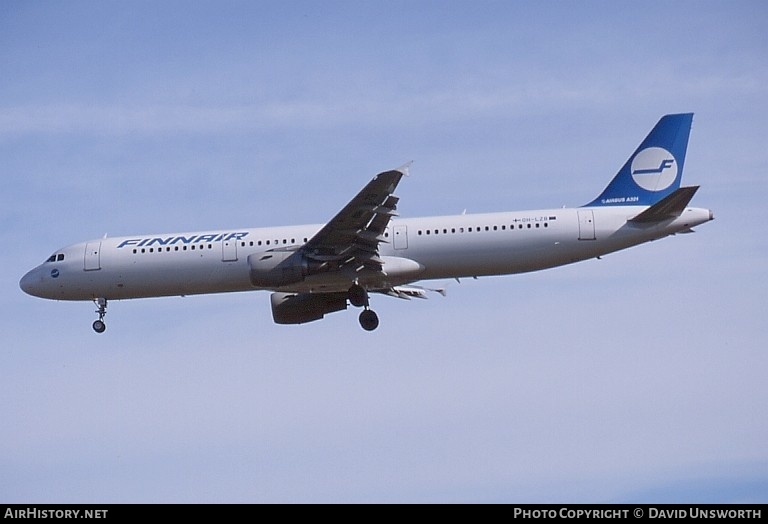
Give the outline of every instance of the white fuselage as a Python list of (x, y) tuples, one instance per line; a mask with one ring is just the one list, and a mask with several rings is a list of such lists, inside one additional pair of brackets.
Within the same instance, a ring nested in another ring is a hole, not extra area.
[[(386, 241), (379, 249), (388, 286), (398, 286), (421, 280), (522, 273), (577, 262), (684, 231), (712, 219), (711, 210), (687, 207), (679, 218), (645, 224), (628, 221), (648, 206), (616, 206), (431, 217), (391, 220), (386, 231)], [(73, 245), (57, 251), (49, 260), (27, 273), (20, 282), (23, 291), (36, 296), (60, 300), (120, 299), (258, 290), (249, 279), (248, 255), (273, 249), (300, 246), (317, 233), (323, 225), (306, 225), (191, 233), (162, 234), (102, 239)], [(365, 285), (366, 273), (334, 272), (309, 275), (302, 282), (271, 290), (293, 292), (324, 292), (345, 291), (355, 282)]]

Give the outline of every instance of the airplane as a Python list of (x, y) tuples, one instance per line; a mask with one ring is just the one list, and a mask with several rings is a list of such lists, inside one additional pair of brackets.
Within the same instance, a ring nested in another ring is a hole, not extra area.
[(362, 308), (358, 321), (365, 331), (374, 331), (380, 323), (377, 315), (370, 307), (370, 295), (376, 293), (405, 299), (426, 297), (428, 291), (445, 292), (416, 285), (419, 281), (502, 275), (530, 272), (586, 260), (674, 234), (692, 232), (693, 227), (714, 219), (712, 210), (687, 206), (700, 186), (680, 186), (693, 113), (664, 115), (599, 196), (582, 207), (400, 219), (396, 212), (399, 199), (394, 192), (410, 165), (378, 174), (326, 224), (141, 235), (90, 240), (57, 250), (47, 260), (24, 275), (20, 281), (21, 290), (36, 297), (70, 301), (93, 301), (99, 318), (91, 325), (96, 333), (104, 333), (107, 303), (114, 300), (259, 290), (270, 290), (273, 321), (278, 324), (300, 324), (322, 319), (327, 314), (353, 307)]

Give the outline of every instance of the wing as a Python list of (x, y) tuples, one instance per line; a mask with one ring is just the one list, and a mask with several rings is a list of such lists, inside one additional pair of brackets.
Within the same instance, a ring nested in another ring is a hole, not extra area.
[(328, 223), (301, 248), (305, 256), (321, 264), (325, 270), (337, 270), (349, 265), (357, 270), (365, 268), (377, 271), (382, 270), (382, 261), (379, 257), (378, 247), (380, 243), (386, 241), (384, 234), (391, 217), (396, 215), (396, 205), (399, 199), (393, 193), (403, 175), (407, 174), (409, 163), (399, 169), (379, 173)]

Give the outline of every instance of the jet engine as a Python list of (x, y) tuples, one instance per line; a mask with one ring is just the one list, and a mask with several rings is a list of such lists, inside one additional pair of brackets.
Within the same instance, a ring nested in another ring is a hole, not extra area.
[(271, 305), (274, 322), (278, 324), (300, 324), (322, 319), (325, 314), (346, 309), (347, 305), (346, 294), (342, 293), (318, 294), (304, 293), (298, 294), (277, 292), (271, 295)]
[(275, 288), (295, 283), (302, 281), (309, 272), (309, 266), (300, 252), (296, 251), (274, 251), (261, 252), (249, 255), (247, 259), (250, 270), (249, 275), (253, 287), (270, 288)]

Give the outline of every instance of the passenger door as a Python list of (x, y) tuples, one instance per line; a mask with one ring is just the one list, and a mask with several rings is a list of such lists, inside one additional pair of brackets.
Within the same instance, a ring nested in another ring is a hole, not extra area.
[(84, 265), (84, 271), (101, 270), (100, 261), (100, 255), (101, 241), (97, 242), (91, 242), (86, 244), (85, 252)]
[(407, 249), (408, 247), (407, 226), (403, 225), (396, 225), (393, 229), (394, 234), (393, 245), (394, 249), (398, 250)]
[(594, 215), (592, 210), (578, 210), (579, 230), (579, 240), (596, 240), (595, 232)]

